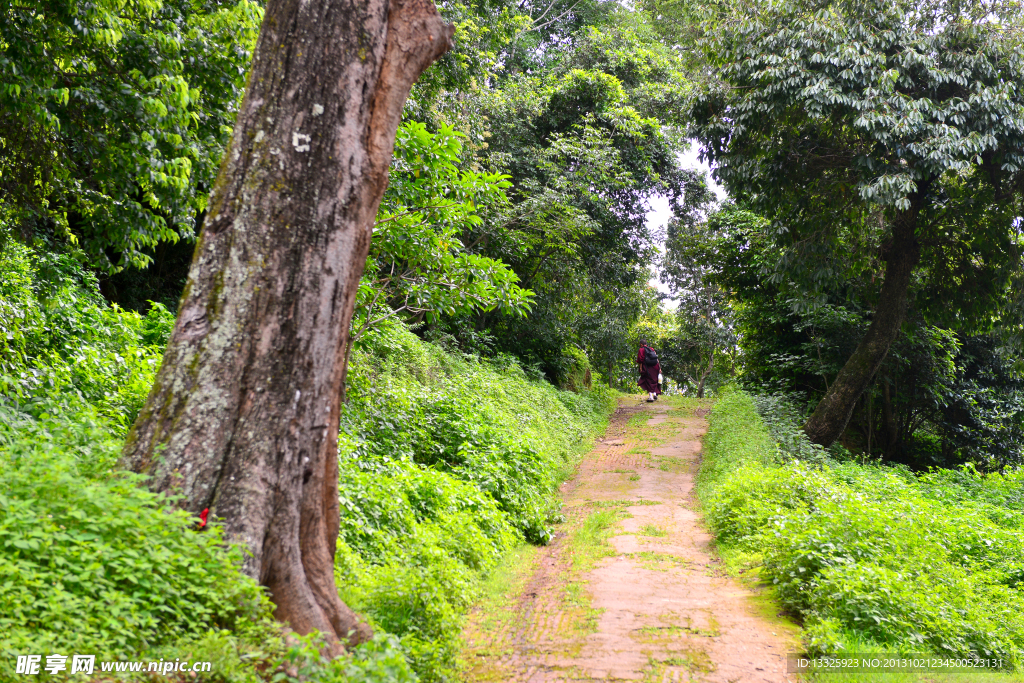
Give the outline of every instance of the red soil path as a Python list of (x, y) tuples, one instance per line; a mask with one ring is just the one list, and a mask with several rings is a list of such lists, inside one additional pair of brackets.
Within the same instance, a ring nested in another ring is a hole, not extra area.
[[(711, 537), (701, 526), (692, 492), (706, 423), (699, 413), (659, 403), (638, 404), (632, 399), (619, 407), (604, 439), (583, 460), (576, 476), (561, 489), (569, 522), (551, 545), (535, 551), (506, 602), (481, 606), (471, 617), (465, 632), (464, 678), (467, 682), (666, 681), (713, 683), (783, 683), (797, 680), (786, 672), (785, 653), (795, 649), (778, 625), (757, 615), (750, 590), (725, 574), (709, 547)], [(602, 512), (616, 514), (603, 544), (583, 551), (572, 537), (589, 516)], [(589, 561), (578, 560), (589, 551)]]

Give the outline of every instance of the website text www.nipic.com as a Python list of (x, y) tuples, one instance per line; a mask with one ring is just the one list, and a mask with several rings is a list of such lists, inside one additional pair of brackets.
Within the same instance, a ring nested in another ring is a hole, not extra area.
[(100, 661), (97, 666), (95, 655), (63, 655), (56, 654), (45, 656), (45, 663), (43, 655), (17, 655), (15, 674), (37, 675), (43, 672), (54, 674), (65, 672), (69, 674), (81, 674), (92, 675), (97, 669), (101, 672), (148, 672), (166, 675), (173, 673), (195, 673), (211, 671), (211, 663), (177, 659), (173, 661), (166, 660), (142, 661)]

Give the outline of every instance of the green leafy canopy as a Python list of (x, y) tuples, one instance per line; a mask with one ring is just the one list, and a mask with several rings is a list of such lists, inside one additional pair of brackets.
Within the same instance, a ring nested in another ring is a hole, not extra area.
[[(702, 45), (721, 77), (693, 99), (693, 129), (731, 194), (773, 221), (777, 241), (786, 247), (776, 278), (785, 281), (784, 271), (811, 288), (871, 266), (871, 258), (884, 245), (894, 220), (904, 212), (918, 211), (917, 236), (923, 248), (922, 262), (927, 268), (975, 283), (980, 270), (989, 291), (979, 298), (991, 302), (998, 298), (1020, 253), (1013, 239), (1024, 177), (1024, 64), (1012, 26), (1020, 25), (1020, 5), (1007, 2), (826, 2), (789, 0), (753, 8), (723, 23)], [(961, 255), (966, 248), (984, 267), (968, 266)]]
[(480, 210), (493, 211), (508, 201), (504, 191), (510, 184), (504, 174), (458, 169), (463, 137), (444, 124), (437, 133), (430, 133), (422, 123), (406, 122), (398, 132), (389, 185), (378, 215), (365, 274), (361, 282), (353, 324), (357, 339), (374, 326), (397, 314), (435, 319), (439, 314), (456, 315), (499, 308), (515, 315), (524, 315), (529, 311), (533, 292), (519, 286), (519, 277), (502, 261), (469, 252), (460, 237), (468, 230), (483, 223)]
[(48, 0), (28, 2), (15, 0), (0, 10), (0, 235), (77, 241), (95, 266), (113, 272), (128, 265), (145, 266), (150, 259), (145, 250), (161, 242), (193, 237), (197, 214), (204, 209), (234, 117), (262, 14), (261, 5), (251, 0)]

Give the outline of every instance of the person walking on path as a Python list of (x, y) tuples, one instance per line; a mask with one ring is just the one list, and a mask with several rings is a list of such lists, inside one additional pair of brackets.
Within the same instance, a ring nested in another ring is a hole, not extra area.
[(661, 372), (660, 364), (655, 351), (647, 345), (646, 340), (640, 340), (640, 345), (637, 362), (640, 374), (638, 385), (648, 393), (647, 402), (653, 402), (661, 392), (659, 379)]

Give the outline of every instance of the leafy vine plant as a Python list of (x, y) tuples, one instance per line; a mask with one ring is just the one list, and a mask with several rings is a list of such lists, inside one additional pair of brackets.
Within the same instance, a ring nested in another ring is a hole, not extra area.
[(408, 122), (399, 127), (388, 187), (375, 223), (369, 258), (360, 285), (347, 353), (370, 331), (392, 317), (401, 316), (413, 321), (434, 320), (439, 315), (457, 315), (499, 309), (513, 315), (524, 316), (530, 311), (534, 293), (523, 287), (514, 271), (500, 260), (469, 253), (460, 236), (484, 223), (483, 214), (492, 214), (509, 202), (504, 190), (510, 186), (507, 175), (458, 168), (463, 147), (461, 134), (444, 125), (434, 134), (422, 123)]

